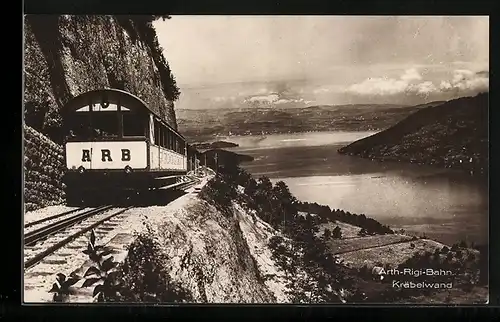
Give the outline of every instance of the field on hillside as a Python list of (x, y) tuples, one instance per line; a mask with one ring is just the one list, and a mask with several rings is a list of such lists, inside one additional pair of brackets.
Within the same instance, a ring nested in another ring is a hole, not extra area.
[(336, 254), (340, 254), (368, 248), (384, 246), (389, 244), (402, 242), (405, 241), (409, 241), (413, 238), (411, 236), (395, 234), (390, 234), (386, 235), (377, 235), (373, 236), (361, 237), (342, 239), (333, 239), (328, 241), (327, 243), (332, 253)]
[[(383, 265), (387, 264), (390, 268), (394, 268), (408, 259), (418, 252), (423, 252), (427, 251), (434, 252), (436, 248), (440, 249), (445, 245), (435, 241), (426, 239), (417, 239), (419, 240), (409, 241), (401, 243), (366, 249), (361, 249), (341, 254), (340, 257), (348, 264), (352, 267), (359, 268), (365, 265), (371, 266), (376, 265)], [(412, 242), (416, 246), (412, 249), (411, 247)], [(359, 240), (359, 244), (361, 244), (363, 240)], [(398, 237), (402, 235), (394, 235)]]
[(358, 234), (361, 229), (361, 228), (353, 225), (337, 221), (333, 222), (335, 223), (331, 222), (321, 224), (318, 226), (319, 230), (316, 234), (316, 236), (322, 236), (324, 233), (325, 229), (329, 229), (331, 231), (337, 226), (341, 229), (342, 237), (343, 238), (354, 238), (359, 237)]

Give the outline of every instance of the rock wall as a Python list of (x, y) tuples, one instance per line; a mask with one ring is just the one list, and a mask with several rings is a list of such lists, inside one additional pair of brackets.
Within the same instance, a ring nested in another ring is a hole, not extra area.
[(25, 123), (46, 135), (57, 143), (61, 143), (63, 139), (62, 122), (59, 111), (69, 99), (86, 91), (103, 88), (116, 88), (128, 91), (144, 100), (152, 108), (157, 110), (173, 128), (178, 128), (173, 103), (177, 98), (179, 93), (173, 76), (158, 44), (156, 34), (151, 26), (152, 16), (79, 16), (29, 15), (25, 18), (24, 80), (25, 84), (24, 111)]
[(24, 126), (24, 133), (25, 142), (24, 151), (24, 195), (25, 211), (29, 211), (55, 204), (61, 203), (63, 199), (63, 186), (61, 179), (65, 169), (62, 151), (62, 147), (56, 144), (46, 137), (30, 127)]

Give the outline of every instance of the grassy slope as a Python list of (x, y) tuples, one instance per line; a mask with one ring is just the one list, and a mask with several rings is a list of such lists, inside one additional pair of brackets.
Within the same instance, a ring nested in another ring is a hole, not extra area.
[(339, 153), (359, 156), (374, 159), (414, 162), (425, 164), (434, 164), (447, 167), (463, 169), (477, 173), (486, 173), (488, 164), (488, 94), (484, 93), (473, 97), (458, 98), (436, 106), (423, 108), (409, 116), (392, 127), (381, 132), (353, 143), (340, 149)]

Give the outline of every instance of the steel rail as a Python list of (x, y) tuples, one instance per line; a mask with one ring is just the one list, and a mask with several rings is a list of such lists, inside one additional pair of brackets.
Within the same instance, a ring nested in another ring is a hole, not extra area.
[(24, 237), (24, 246), (30, 246), (52, 234), (56, 233), (69, 227), (76, 223), (84, 220), (99, 213), (108, 210), (114, 206), (108, 205), (106, 206), (102, 206), (70, 217), (45, 226), (25, 234)]
[(129, 206), (102, 219), (74, 233), (55, 244), (51, 246), (27, 260), (24, 264), (24, 269), (27, 269), (35, 265), (41, 261), (45, 258), (53, 253), (57, 250), (63, 247), (75, 239), (87, 232), (116, 216), (128, 210), (134, 206)]
[(28, 223), (24, 225), (25, 228), (30, 227), (34, 225), (48, 221), (54, 219), (73, 213), (80, 210), (82, 210), (85, 208), (79, 208), (71, 210), (65, 212), (48, 217), (44, 218)]

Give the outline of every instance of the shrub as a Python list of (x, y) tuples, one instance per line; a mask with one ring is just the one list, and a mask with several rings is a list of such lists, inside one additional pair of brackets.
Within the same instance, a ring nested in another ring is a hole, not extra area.
[[(152, 238), (153, 232), (148, 226), (146, 232), (138, 234), (135, 241), (128, 248), (128, 256), (122, 264), (115, 262), (110, 250), (103, 246), (95, 244), (95, 234), (92, 230), (86, 251), (84, 251), (94, 263), (84, 274), (85, 281), (81, 287), (89, 287), (99, 282), (94, 288), (93, 295), (98, 302), (113, 302), (117, 301), (140, 302), (182, 302), (191, 300), (191, 294), (178, 284), (171, 281), (169, 273), (165, 266), (168, 259), (161, 249), (157, 241)], [(67, 283), (74, 284), (73, 279)]]
[(201, 198), (208, 202), (212, 204), (219, 210), (228, 217), (232, 216), (230, 209), (231, 208), (232, 200), (237, 197), (237, 193), (235, 187), (229, 184), (220, 176), (216, 176), (209, 182), (203, 187), (199, 194)]
[(343, 238), (342, 237), (342, 233), (340, 227), (336, 226), (332, 232), (332, 238), (339, 239)]
[(185, 302), (191, 300), (191, 294), (177, 283), (174, 283), (171, 279), (168, 271), (165, 266), (168, 262), (168, 258), (163, 252), (158, 242), (152, 238), (152, 233), (149, 228), (146, 233), (139, 234), (133, 244), (129, 245), (129, 251), (128, 256), (123, 264), (119, 268), (120, 274), (122, 281), (121, 293), (124, 300), (138, 302)]

